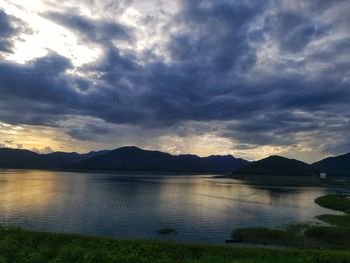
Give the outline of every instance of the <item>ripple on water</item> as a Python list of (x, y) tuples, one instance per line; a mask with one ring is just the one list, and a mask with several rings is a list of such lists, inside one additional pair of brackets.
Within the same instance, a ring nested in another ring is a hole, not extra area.
[[(326, 194), (330, 190), (322, 189), (289, 189), (285, 188), (277, 189), (257, 188), (242, 184), (227, 183), (220, 179), (212, 179), (201, 176), (184, 176), (158, 175), (153, 177), (146, 175), (129, 177), (125, 175), (119, 176), (112, 174), (88, 174), (41, 171), (0, 171), (0, 224), (8, 224), (19, 225), (37, 230), (49, 231), (74, 232), (86, 234), (116, 236), (123, 238), (146, 238), (167, 239), (190, 242), (222, 242), (229, 237), (232, 229), (239, 227), (257, 226), (279, 226), (294, 222), (311, 220), (315, 215), (331, 212), (314, 204), (314, 198)], [(162, 227), (171, 227), (176, 229), (176, 233), (164, 236), (155, 232)]]

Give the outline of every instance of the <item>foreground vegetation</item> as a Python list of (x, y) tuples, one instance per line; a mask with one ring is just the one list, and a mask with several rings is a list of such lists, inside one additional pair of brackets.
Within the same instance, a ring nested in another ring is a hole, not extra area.
[(330, 215), (326, 214), (315, 217), (329, 225), (302, 224), (290, 225), (281, 229), (257, 228), (247, 228), (237, 229), (232, 233), (232, 237), (238, 241), (244, 242), (285, 246), (289, 247), (308, 248), (346, 249), (350, 250), (350, 199), (343, 195), (333, 194), (317, 198), (315, 202), (321, 206), (335, 210), (346, 212), (348, 214), (340, 215)]
[(123, 262), (121, 263), (174, 262), (197, 263), (202, 262), (207, 263), (212, 262), (221, 263), (240, 263), (267, 262), (271, 263), (318, 262), (350, 262), (350, 251), (345, 251), (280, 249), (242, 248), (220, 245), (190, 245), (156, 241), (126, 240), (119, 240), (111, 238), (101, 238), (84, 236), (73, 234), (60, 234), (36, 232), (12, 227), (0, 227), (0, 263), (12, 263), (16, 262), (21, 263), (60, 263), (67, 262), (96, 263), (94, 262), (104, 263)]

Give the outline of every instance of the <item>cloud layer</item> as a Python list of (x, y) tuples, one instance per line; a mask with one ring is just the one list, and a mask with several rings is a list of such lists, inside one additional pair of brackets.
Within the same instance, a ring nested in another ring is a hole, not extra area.
[[(310, 160), (321, 154), (346, 152), (350, 150), (350, 142), (346, 136), (350, 131), (350, 20), (346, 11), (350, 8), (349, 1), (214, 1), (193, 1), (183, 0), (176, 8), (167, 6), (167, 2), (153, 1), (114, 4), (106, 0), (104, 7), (88, 1), (79, 2), (80, 9), (72, 11), (69, 4), (59, 7), (53, 5), (39, 13), (40, 16), (65, 28), (75, 35), (79, 44), (100, 49), (102, 55), (95, 60), (80, 66), (74, 65), (69, 57), (64, 57), (51, 49), (44, 57), (35, 58), (23, 64), (7, 60), (0, 61), (0, 121), (14, 125), (38, 125), (60, 129), (73, 138), (79, 140), (98, 140), (119, 138), (116, 144), (123, 144), (123, 137), (137, 130), (144, 134), (133, 134), (136, 142), (142, 136), (152, 145), (152, 138), (166, 144), (164, 137), (190, 138), (210, 135), (232, 143), (232, 151), (254, 159), (261, 152), (265, 154), (273, 153), (273, 149), (291, 156), (310, 152)], [(14, 52), (14, 44), (24, 32), (22, 21), (0, 10), (0, 51), (4, 53)], [(99, 16), (90, 16), (88, 10), (99, 8)], [(172, 140), (167, 147), (177, 143)]]

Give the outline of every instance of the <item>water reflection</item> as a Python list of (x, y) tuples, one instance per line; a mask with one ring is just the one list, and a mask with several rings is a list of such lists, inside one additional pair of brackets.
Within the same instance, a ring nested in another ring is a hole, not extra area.
[[(192, 176), (171, 175), (131, 174), (124, 173), (112, 174), (67, 173), (63, 172), (41, 171), (2, 170), (0, 174), (0, 223), (19, 225), (37, 230), (68, 232), (77, 232), (86, 234), (116, 236), (122, 238), (146, 238), (169, 239), (188, 242), (221, 242), (229, 237), (232, 228), (252, 226), (279, 226), (293, 222), (312, 220), (315, 215), (334, 212), (314, 205), (314, 198), (327, 193), (328, 189), (308, 188), (273, 188), (251, 187), (237, 180), (210, 177), (202, 175)], [(166, 236), (159, 236), (155, 231), (162, 227), (172, 227), (177, 230), (177, 234)]]

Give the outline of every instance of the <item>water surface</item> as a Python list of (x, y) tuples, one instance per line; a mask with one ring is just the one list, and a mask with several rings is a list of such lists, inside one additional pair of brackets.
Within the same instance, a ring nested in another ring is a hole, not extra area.
[[(74, 232), (84, 234), (127, 238), (166, 239), (184, 242), (201, 242), (220, 243), (229, 238), (232, 229), (239, 227), (262, 226), (282, 226), (289, 223), (312, 220), (318, 214), (335, 212), (318, 206), (314, 202), (315, 198), (333, 191), (328, 189), (316, 188), (263, 188), (253, 187), (236, 180), (214, 178), (208, 175), (180, 175), (109, 173), (76, 173), (28, 170), (0, 170), (0, 224), (18, 225), (35, 230), (61, 232)], [(157, 234), (156, 231), (163, 227), (174, 227), (178, 232), (166, 236)]]

